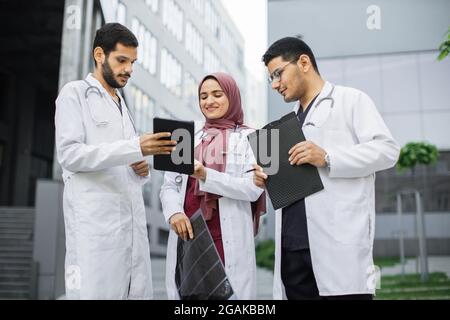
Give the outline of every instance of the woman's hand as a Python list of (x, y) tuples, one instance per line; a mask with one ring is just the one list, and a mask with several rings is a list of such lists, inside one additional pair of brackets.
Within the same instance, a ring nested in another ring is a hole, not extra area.
[(130, 166), (132, 168), (136, 175), (140, 176), (141, 177), (147, 177), (149, 174), (149, 166), (147, 161), (145, 160), (140, 162), (135, 163)]
[(171, 227), (180, 238), (186, 241), (188, 238), (192, 240), (194, 237), (193, 231), (189, 218), (187, 217), (185, 213), (184, 213), (178, 212), (180, 213), (176, 213), (170, 217), (169, 222), (171, 226)]
[(194, 172), (192, 175), (192, 177), (203, 181), (206, 179), (207, 173), (207, 172), (203, 164), (196, 160), (194, 160)]
[(254, 164), (253, 167), (255, 169), (253, 179), (254, 184), (259, 187), (264, 189), (266, 186), (266, 181), (268, 177), (263, 171), (263, 168), (256, 164)]

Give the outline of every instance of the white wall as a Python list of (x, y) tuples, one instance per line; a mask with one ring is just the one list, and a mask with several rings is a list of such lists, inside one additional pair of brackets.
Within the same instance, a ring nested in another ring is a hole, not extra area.
[(401, 145), (414, 140), (427, 141), (436, 145), (440, 150), (450, 150), (450, 142), (450, 85), (450, 58), (443, 61), (437, 61), (438, 51), (397, 54), (389, 54), (318, 60), (318, 66), (323, 78), (337, 84), (358, 88), (367, 93), (374, 101), (395, 138)]

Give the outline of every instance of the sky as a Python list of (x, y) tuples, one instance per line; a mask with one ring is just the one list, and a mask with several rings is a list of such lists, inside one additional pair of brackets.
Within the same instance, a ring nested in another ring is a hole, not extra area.
[(259, 80), (263, 80), (265, 77), (265, 70), (264, 65), (261, 61), (261, 58), (267, 48), (267, 0), (221, 0), (224, 6), (228, 11), (232, 19), (244, 38), (245, 42), (245, 64), (250, 73)]

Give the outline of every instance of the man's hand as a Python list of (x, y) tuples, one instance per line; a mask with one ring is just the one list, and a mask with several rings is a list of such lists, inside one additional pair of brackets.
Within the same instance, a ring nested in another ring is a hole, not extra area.
[(149, 174), (149, 166), (147, 161), (145, 160), (143, 161), (134, 163), (131, 165), (130, 166), (138, 176), (145, 177), (147, 177)]
[(169, 222), (171, 226), (171, 227), (180, 238), (184, 240), (188, 240), (188, 235), (191, 240), (194, 238), (193, 230), (189, 219), (186, 215), (185, 213), (176, 213), (170, 217)]
[(194, 172), (191, 176), (195, 178), (203, 181), (206, 179), (207, 173), (207, 172), (203, 164), (196, 160), (194, 160)]
[(267, 174), (264, 173), (262, 167), (256, 164), (254, 164), (253, 167), (255, 169), (253, 179), (254, 184), (259, 187), (261, 188), (265, 188), (266, 187), (265, 182), (268, 177)]
[(315, 166), (319, 168), (326, 166), (325, 158), (326, 152), (320, 147), (310, 141), (304, 141), (297, 144), (292, 147), (289, 152), (289, 161), (291, 165), (300, 165), (308, 163)]
[(140, 138), (140, 144), (142, 153), (144, 156), (155, 155), (170, 155), (175, 149), (177, 142), (173, 140), (160, 139), (163, 138), (167, 138), (171, 136), (171, 133), (167, 132), (160, 132), (162, 133), (150, 134), (143, 134)]

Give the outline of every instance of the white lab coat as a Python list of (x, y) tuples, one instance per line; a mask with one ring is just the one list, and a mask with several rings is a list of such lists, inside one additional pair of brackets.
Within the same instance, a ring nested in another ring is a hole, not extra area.
[[(263, 191), (261, 188), (255, 186), (253, 182), (253, 172), (245, 173), (256, 162), (246, 136), (253, 130), (246, 129), (239, 132), (234, 132), (229, 135), (226, 169), (224, 173), (207, 168), (207, 177), (204, 182), (200, 181), (200, 190), (223, 196), (218, 200), (225, 262), (225, 271), (229, 279), (237, 299), (256, 299), (256, 266), (251, 203), (259, 198)], [(164, 216), (167, 223), (172, 215), (179, 212), (183, 212), (188, 176), (182, 175), (183, 179), (181, 185), (177, 185), (175, 181), (178, 173), (166, 172), (160, 195)], [(180, 299), (175, 282), (175, 275), (177, 244), (178, 235), (170, 228), (167, 250), (166, 269), (166, 287), (169, 300)], [(199, 144), (202, 131), (198, 130), (195, 146)], [(202, 123), (196, 123), (197, 130), (202, 127)]]
[[(332, 97), (336, 100), (331, 110), (329, 101), (324, 101), (314, 110), (318, 101), (330, 93), (332, 85), (327, 82), (309, 112), (302, 128), (306, 139), (325, 149), (330, 157), (331, 169), (320, 168), (319, 173), (324, 186), (323, 190), (305, 198), (306, 215), (312, 265), (320, 295), (325, 296), (356, 294), (373, 294), (374, 290), (372, 269), (373, 263), (372, 255), (375, 223), (375, 172), (394, 166), (399, 156), (399, 148), (377, 110), (372, 100), (364, 93), (355, 89), (336, 85)], [(276, 240), (274, 278), (274, 299), (286, 298), (280, 274), (282, 209), (276, 211)], [(319, 128), (306, 123), (322, 123)], [(294, 110), (299, 110), (298, 102)]]
[(146, 216), (142, 193), (142, 185), (148, 179), (137, 176), (128, 165), (144, 160), (136, 133), (123, 98), (121, 96), (123, 116), (109, 94), (91, 74), (86, 79), (89, 83), (99, 89), (103, 97), (91, 90), (88, 96), (89, 105), (84, 95), (88, 85), (83, 81), (73, 81), (64, 86), (56, 101), (56, 112), (55, 117), (57, 158), (63, 170), (63, 179), (65, 184), (63, 202), (66, 237), (66, 295), (68, 299), (149, 299), (153, 297), (149, 245), (146, 224)]

